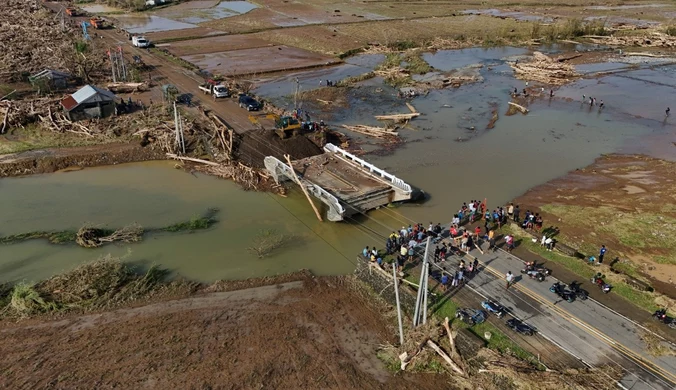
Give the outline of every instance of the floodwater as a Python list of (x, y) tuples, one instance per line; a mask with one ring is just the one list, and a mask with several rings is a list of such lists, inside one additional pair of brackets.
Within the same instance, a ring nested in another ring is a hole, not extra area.
[(198, 27), (197, 25), (178, 21), (154, 15), (140, 14), (126, 14), (116, 16), (119, 26), (123, 29), (133, 34), (138, 34), (185, 29)]
[[(135, 222), (148, 228), (165, 226), (202, 215), (208, 208), (218, 208), (217, 222), (211, 229), (189, 233), (171, 233), (151, 234), (138, 243), (111, 245), (89, 250), (74, 245), (53, 245), (44, 240), (33, 240), (16, 244), (0, 245), (0, 282), (24, 279), (39, 280), (110, 253), (115, 256), (126, 256), (125, 260), (144, 267), (157, 263), (191, 279), (210, 281), (217, 279), (238, 279), (291, 272), (306, 267), (319, 274), (349, 273), (353, 267), (352, 261), (363, 240), (348, 228), (329, 223), (321, 224), (315, 220), (311, 210), (295, 198), (274, 197), (265, 193), (245, 192), (232, 182), (208, 176), (190, 174), (174, 168), (172, 162), (151, 162), (87, 169), (78, 171), (0, 180), (4, 201), (0, 204), (1, 236), (39, 230), (78, 229), (84, 222), (111, 228), (120, 227)], [(260, 230), (272, 229), (295, 238), (276, 254), (260, 259), (247, 250)], [(339, 246), (336, 236), (344, 240)]]
[(553, 18), (540, 15), (536, 15), (523, 12), (517, 12), (507, 11), (495, 9), (472, 9), (468, 10), (462, 11), (463, 14), (474, 15), (485, 15), (506, 18), (511, 18), (520, 21), (534, 21), (550, 23), (554, 20)]
[[(590, 76), (555, 90), (555, 98), (536, 98), (528, 115), (505, 116), (510, 90), (524, 88), (525, 82), (514, 79), (505, 59), (524, 54), (522, 48), (445, 50), (428, 57), (435, 67), (446, 69), (461, 68), (473, 63), (485, 65), (478, 70), (484, 81), (454, 89), (436, 90), (410, 101), (423, 115), (410, 122), (412, 127), (399, 130), (406, 143), (390, 155), (368, 155), (363, 157), (429, 194), (426, 202), (376, 210), (342, 223), (319, 223), (299, 189), (292, 188), (287, 198), (243, 191), (231, 182), (175, 170), (172, 163), (158, 162), (88, 169), (80, 171), (0, 180), (0, 188), (6, 200), (0, 204), (1, 235), (38, 230), (75, 229), (85, 222), (115, 227), (137, 222), (146, 227), (161, 226), (185, 220), (214, 207), (220, 209), (219, 222), (209, 230), (187, 234), (152, 234), (139, 243), (108, 246), (93, 250), (70, 246), (53, 246), (41, 240), (0, 246), (0, 280), (37, 280), (109, 253), (120, 256), (132, 251), (125, 260), (147, 266), (155, 261), (186, 277), (207, 281), (222, 278), (232, 279), (276, 274), (307, 268), (318, 274), (351, 273), (355, 253), (365, 245), (383, 247), (383, 235), (410, 223), (448, 222), (463, 201), (487, 198), (490, 207), (500, 205), (539, 184), (586, 165), (605, 152), (654, 153), (661, 157), (676, 157), (675, 149), (664, 146), (676, 141), (674, 117), (665, 118), (664, 109), (674, 95), (676, 65), (654, 66), (650, 63), (598, 78)], [(395, 91), (376, 78), (364, 82), (349, 93), (350, 107), (332, 113), (331, 125), (350, 124), (379, 125), (373, 115), (408, 112)], [(371, 71), (382, 57), (369, 55), (353, 58), (338, 66), (264, 79), (256, 92), (279, 104), (288, 104), (297, 77), (303, 90), (317, 88), (319, 79), (338, 79)], [(260, 229), (273, 229), (296, 237), (294, 244), (260, 260), (246, 250)], [(604, 100), (605, 108), (591, 107), (582, 101), (582, 95)], [(377, 149), (376, 141), (351, 134), (366, 149)], [(485, 129), (495, 106), (500, 116), (494, 129)], [(307, 102), (312, 115), (313, 106)]]
[(193, 2), (186, 4), (180, 4), (176, 6), (163, 9), (157, 12), (158, 16), (186, 23), (197, 24), (214, 20), (221, 19), (246, 13), (254, 9), (258, 8), (258, 6), (247, 1), (232, 1), (210, 2)]
[(102, 13), (125, 12), (121, 9), (103, 4), (84, 4), (78, 7), (86, 12), (91, 13), (95, 13), (104, 14)]

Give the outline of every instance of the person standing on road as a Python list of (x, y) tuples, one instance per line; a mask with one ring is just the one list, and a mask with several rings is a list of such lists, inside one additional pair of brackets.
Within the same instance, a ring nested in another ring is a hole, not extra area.
[(513, 212), (514, 213), (513, 218), (514, 222), (519, 223), (520, 210), (519, 205), (516, 205)]
[(604, 257), (607, 251), (607, 249), (605, 245), (602, 245), (602, 246), (600, 249), (598, 261), (599, 264), (602, 264)]
[(508, 271), (506, 275), (506, 289), (507, 289), (511, 286), (513, 282), (514, 276), (511, 272), (512, 271)]
[(508, 235), (505, 237), (505, 241), (507, 248), (507, 253), (508, 251), (510, 254), (514, 247), (514, 237), (510, 235)]
[(447, 286), (449, 281), (449, 279), (448, 275), (444, 273), (441, 278), (441, 282), (443, 291), (445, 291), (447, 290)]

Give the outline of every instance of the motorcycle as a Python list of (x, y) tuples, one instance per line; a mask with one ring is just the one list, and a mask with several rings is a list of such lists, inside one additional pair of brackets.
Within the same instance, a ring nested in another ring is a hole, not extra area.
[(527, 324), (517, 319), (513, 318), (506, 322), (506, 325), (513, 330), (518, 333), (529, 336), (533, 336), (535, 332), (534, 328)]
[(571, 291), (566, 289), (560, 282), (555, 282), (550, 288), (550, 292), (555, 293), (562, 299), (567, 301), (567, 302), (571, 303), (573, 302), (575, 298), (575, 294)]
[(533, 271), (543, 274), (543, 275), (547, 276), (551, 275), (551, 270), (547, 268), (541, 266), (537, 266), (533, 263), (526, 263), (526, 264), (525, 268), (521, 270), (521, 274), (526, 274)]
[(486, 300), (481, 303), (481, 306), (489, 313), (495, 314), (498, 318), (502, 318), (507, 311), (506, 308), (499, 304), (495, 302), (490, 300)]
[(666, 311), (666, 309), (661, 309), (656, 311), (655, 311), (653, 315), (653, 318), (667, 325), (671, 328), (676, 330), (676, 320), (667, 316)]
[(581, 288), (579, 283), (572, 283), (568, 285), (570, 289), (580, 300), (586, 300), (588, 297), (588, 292), (585, 290)]
[(486, 320), (486, 314), (482, 310), (478, 310), (467, 308), (461, 308), (456, 310), (455, 317), (460, 319), (462, 321), (471, 326), (482, 323)]
[(603, 293), (608, 293), (612, 289), (612, 285), (605, 283), (602, 277), (601, 273), (597, 273), (594, 277), (591, 278), (591, 282), (602, 290)]
[(544, 274), (534, 270), (523, 272), (527, 274), (530, 279), (538, 280), (537, 281), (541, 282), (545, 280), (545, 276)]

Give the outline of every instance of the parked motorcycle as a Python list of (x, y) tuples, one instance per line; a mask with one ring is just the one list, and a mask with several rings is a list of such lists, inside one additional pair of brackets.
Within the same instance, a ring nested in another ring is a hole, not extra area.
[(572, 283), (570, 284), (569, 285), (570, 291), (571, 291), (581, 300), (586, 300), (588, 297), (588, 292), (580, 287), (581, 285), (578, 283)]
[(503, 306), (491, 300), (486, 300), (481, 303), (481, 306), (489, 313), (491, 313), (495, 315), (499, 318), (501, 318), (507, 313), (507, 309)]
[(676, 319), (668, 317), (666, 313), (666, 309), (662, 309), (655, 311), (653, 314), (653, 318), (667, 325), (671, 328), (676, 329)]
[(521, 273), (524, 274), (534, 271), (542, 274), (546, 276), (552, 275), (551, 274), (551, 270), (547, 268), (540, 266), (538, 266), (534, 263), (525, 262), (525, 268), (521, 270)]
[(545, 280), (545, 274), (532, 270), (533, 271), (528, 271), (527, 274), (530, 279), (533, 279), (538, 281), (541, 282)]
[(516, 332), (524, 335), (531, 336), (535, 334), (535, 329), (529, 325), (517, 319), (513, 318), (506, 322), (507, 326)]
[(591, 278), (591, 282), (602, 290), (603, 293), (608, 293), (612, 289), (612, 285), (609, 284), (604, 282), (603, 278), (601, 273), (597, 273), (594, 277)]
[(555, 282), (550, 288), (551, 293), (556, 293), (560, 298), (567, 301), (571, 304), (573, 302), (575, 298), (575, 294), (571, 291), (566, 289), (560, 282)]
[(486, 320), (486, 316), (485, 312), (481, 310), (477, 310), (469, 308), (461, 308), (456, 311), (455, 317), (460, 319), (462, 321), (471, 326), (477, 324), (482, 323)]

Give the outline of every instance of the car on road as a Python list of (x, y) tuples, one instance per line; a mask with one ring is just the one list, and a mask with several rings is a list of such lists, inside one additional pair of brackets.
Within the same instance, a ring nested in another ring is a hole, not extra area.
[(136, 47), (142, 48), (146, 48), (150, 47), (151, 44), (149, 40), (142, 36), (133, 36), (132, 39), (132, 45)]
[(256, 111), (260, 110), (261, 106), (262, 106), (258, 101), (251, 97), (245, 94), (240, 94), (239, 97), (238, 101), (239, 105), (241, 108), (246, 108), (248, 112), (249, 111)]
[(535, 329), (531, 326), (515, 318), (512, 318), (506, 322), (506, 325), (513, 330), (518, 333), (529, 336), (533, 336), (535, 333)]

